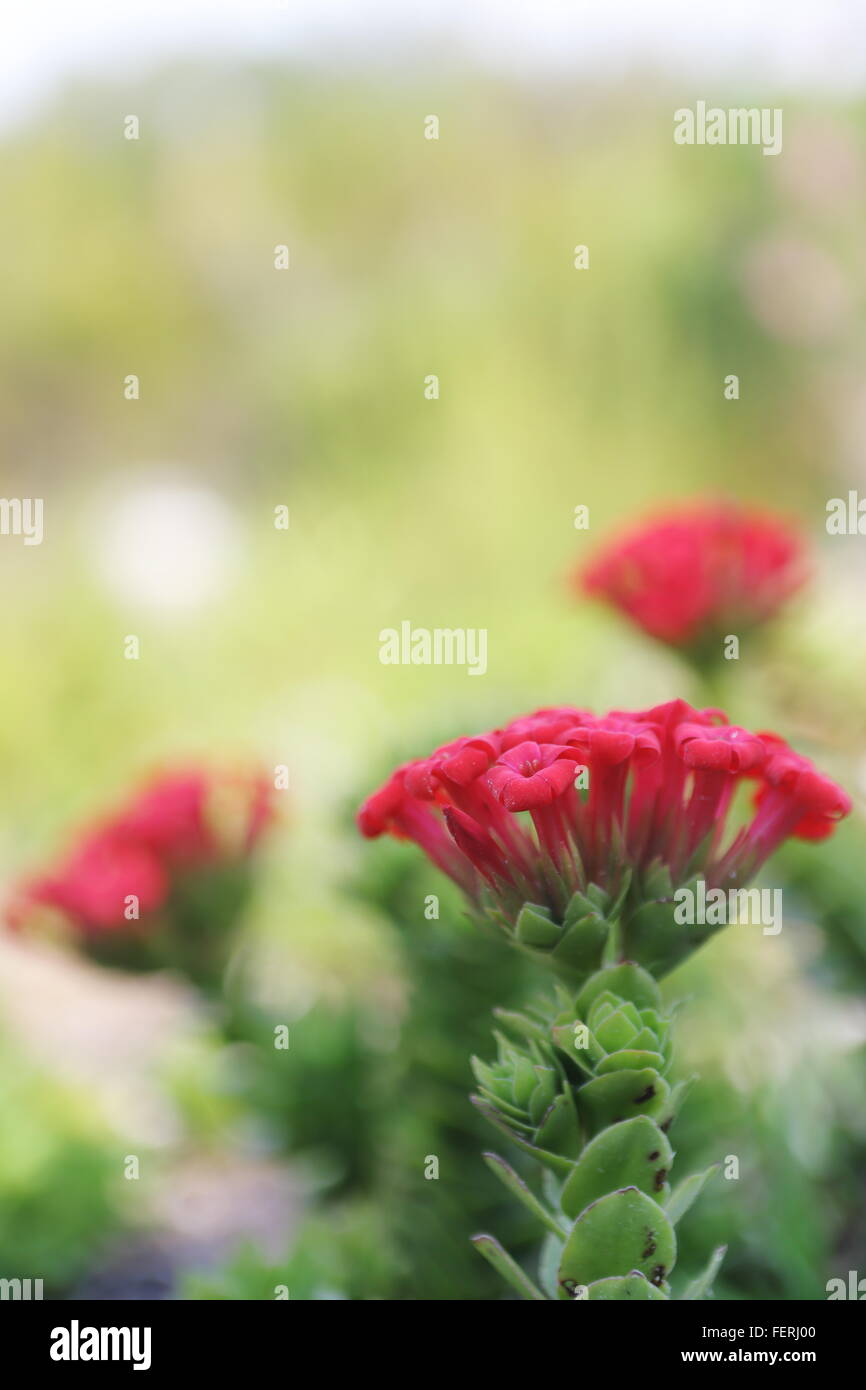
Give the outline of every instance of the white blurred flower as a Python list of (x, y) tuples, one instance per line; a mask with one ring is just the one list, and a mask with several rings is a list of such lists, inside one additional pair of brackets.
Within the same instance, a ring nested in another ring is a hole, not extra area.
[(237, 568), (240, 548), (239, 528), (233, 512), (221, 496), (203, 486), (175, 482), (134, 484), (96, 508), (97, 533), (91, 544), (99, 575), (115, 597), (126, 603), (150, 609), (186, 611), (202, 607), (224, 591)]

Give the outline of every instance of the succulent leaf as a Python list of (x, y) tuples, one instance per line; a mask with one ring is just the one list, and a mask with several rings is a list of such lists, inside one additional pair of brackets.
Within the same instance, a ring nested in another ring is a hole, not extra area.
[(563, 1297), (573, 1296), (575, 1288), (611, 1276), (625, 1276), (636, 1270), (657, 1287), (665, 1280), (676, 1259), (676, 1238), (673, 1226), (663, 1209), (653, 1199), (636, 1187), (627, 1187), (609, 1193), (586, 1208), (577, 1219), (564, 1247), (558, 1278)]

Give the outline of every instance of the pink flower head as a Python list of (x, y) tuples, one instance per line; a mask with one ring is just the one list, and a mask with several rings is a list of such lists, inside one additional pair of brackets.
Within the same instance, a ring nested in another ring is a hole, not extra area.
[[(823, 838), (851, 808), (847, 794), (774, 735), (758, 735), (731, 724), (719, 709), (697, 710), (678, 699), (642, 712), (615, 711), (603, 717), (570, 707), (539, 711), (491, 733), (459, 740), (425, 759), (403, 765), (361, 808), (357, 824), (366, 837), (388, 834), (415, 841), (438, 867), (455, 879), (478, 907), (492, 911), (513, 929), (525, 904), (531, 904), (556, 925), (574, 917), (573, 899), (593, 890), (587, 911), (606, 894), (610, 902), (627, 891), (633, 912), (649, 900), (701, 875), (710, 887), (743, 885), (787, 837)], [(751, 818), (742, 823), (732, 814), (735, 791), (757, 783)]]
[(806, 579), (808, 569), (802, 542), (787, 524), (774, 516), (725, 504), (707, 504), (655, 517), (602, 548), (589, 565), (574, 575), (575, 587), (611, 602), (651, 636), (675, 646), (694, 646), (730, 633), (740, 633), (772, 616)]

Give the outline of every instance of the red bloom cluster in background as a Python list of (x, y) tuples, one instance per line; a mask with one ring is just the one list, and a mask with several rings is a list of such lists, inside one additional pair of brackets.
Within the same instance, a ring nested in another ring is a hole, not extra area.
[(88, 831), (56, 868), (19, 886), (7, 918), (17, 927), (39, 906), (57, 909), (79, 929), (91, 932), (130, 926), (125, 910), (130, 896), (137, 898), (141, 920), (165, 907), (178, 875), (246, 858), (272, 815), (270, 788), (265, 780), (255, 776), (213, 774), (198, 770), (178, 770), (154, 778), (115, 814)]
[[(745, 882), (786, 838), (823, 839), (852, 806), (846, 793), (773, 734), (755, 734), (731, 724), (718, 709), (697, 710), (677, 699), (644, 712), (615, 711), (603, 717), (572, 707), (543, 709), (492, 732), (458, 739), (424, 758), (404, 764), (361, 807), (358, 826), (368, 838), (386, 833), (414, 841), (477, 902), (491, 890), (497, 905), (511, 916), (526, 902), (540, 904), (561, 915), (571, 894), (592, 884), (616, 892), (624, 867), (641, 874), (663, 863), (675, 885), (700, 872), (711, 886), (738, 886)], [(753, 786), (751, 819), (738, 828), (727, 828), (733, 795), (744, 782)]]
[(602, 597), (615, 605), (651, 636), (673, 645), (684, 646), (731, 632), (735, 634), (772, 616), (805, 579), (808, 572), (803, 543), (786, 523), (768, 514), (719, 503), (670, 512), (648, 521), (602, 549), (590, 563), (574, 575), (575, 586), (590, 595)]

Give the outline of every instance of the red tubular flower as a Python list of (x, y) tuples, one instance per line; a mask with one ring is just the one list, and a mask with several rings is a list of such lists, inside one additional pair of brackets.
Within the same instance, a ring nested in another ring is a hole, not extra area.
[(851, 802), (846, 793), (831, 780), (816, 770), (808, 760), (796, 754), (776, 735), (764, 733), (760, 736), (765, 752), (760, 784), (754, 798), (756, 812), (748, 842), (741, 845), (734, 842), (723, 868), (730, 859), (752, 873), (751, 863), (757, 868), (785, 838), (794, 837), (809, 841), (819, 841), (829, 837), (838, 821), (851, 810)]
[(534, 809), (551, 804), (573, 783), (578, 762), (569, 748), (561, 745), (525, 742), (514, 746), (503, 754), (487, 775), (487, 784), (505, 810), (514, 812)]
[(368, 798), (358, 815), (358, 824), (362, 834), (371, 839), (387, 832), (398, 839), (411, 839), (422, 848), (434, 864), (470, 893), (475, 889), (476, 877), (471, 859), (461, 853), (456, 840), (450, 836), (445, 827), (444, 818), (433, 809), (432, 803), (435, 793), (431, 770), (435, 763), (436, 754), (430, 759), (399, 766), (381, 789)]
[[(388, 833), (415, 841), (475, 902), (515, 928), (525, 903), (533, 904), (549, 920), (553, 941), (556, 923), (568, 924), (575, 916), (574, 894), (582, 911), (628, 891), (635, 912), (666, 883), (666, 893), (699, 875), (712, 887), (742, 886), (787, 837), (823, 838), (851, 808), (848, 795), (774, 735), (755, 735), (730, 723), (719, 709), (697, 710), (678, 699), (642, 712), (616, 711), (601, 718), (572, 707), (538, 711), (494, 732), (456, 741), (423, 760), (402, 766), (360, 809), (357, 824), (366, 837)], [(743, 825), (732, 824), (732, 799), (740, 784), (757, 781), (752, 819)]]
[(806, 579), (808, 570), (802, 542), (786, 523), (770, 515), (729, 505), (709, 504), (656, 517), (603, 548), (589, 565), (574, 574), (574, 587), (612, 603), (651, 636), (675, 646), (696, 646), (730, 633), (739, 634), (772, 616)]

